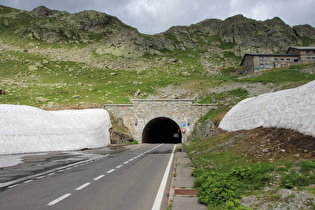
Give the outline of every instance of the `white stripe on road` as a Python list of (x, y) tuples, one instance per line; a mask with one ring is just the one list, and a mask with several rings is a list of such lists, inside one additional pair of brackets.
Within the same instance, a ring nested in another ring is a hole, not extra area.
[(49, 203), (48, 202), (48, 206), (52, 206), (56, 204), (66, 198), (70, 196), (72, 194), (69, 193), (67, 194), (66, 194), (56, 199)]
[(122, 167), (124, 165), (118, 165), (116, 168), (118, 169)]
[(96, 181), (104, 177), (106, 175), (101, 175), (97, 177), (92, 180)]
[(12, 185), (6, 188), (12, 189), (10, 188), (14, 188), (20, 185), (16, 184), (14, 185)]
[[(173, 151), (164, 175), (154, 204), (152, 208), (153, 209), (159, 209), (159, 207), (158, 208), (154, 206), (159, 206), (160, 206), (162, 201), (164, 188), (165, 188), (168, 175), (170, 170), (170, 166), (172, 162), (174, 152), (176, 145), (175, 145), (173, 149)], [(48, 203), (48, 206), (52, 206), (58, 203), (71, 195), (72, 194), (68, 193)], [(134, 160), (151, 151), (154, 150), (163, 145), (164, 144), (161, 144), (157, 146), (133, 158), (128, 161), (124, 162), (124, 164), (128, 164), (129, 162)], [(75, 190), (79, 191), (90, 185), (92, 183), (86, 183), (75, 189)], [(69, 167), (76, 167), (84, 164), (71, 164), (71, 166), (69, 164), (67, 169), (71, 168)], [(106, 175), (101, 175), (97, 177), (92, 180), (96, 181), (104, 177)], [(65, 167), (61, 167), (57, 173), (63, 172)], [(107, 174), (111, 173), (116, 170), (114, 169), (112, 169), (106, 172)], [(120, 168), (124, 165), (122, 164), (117, 166), (116, 165), (116, 169)], [(18, 186), (16, 185), (12, 185), (11, 188)], [(37, 177), (37, 179), (39, 178), (43, 178), (44, 176), (40, 177)], [(48, 175), (52, 175), (55, 173), (50, 173), (52, 174), (48, 174)], [(83, 162), (86, 163), (88, 162)]]
[(35, 181), (31, 179), (31, 180), (24, 181), (23, 183), (27, 184), (25, 183), (29, 183), (33, 181)]
[(114, 171), (116, 170), (114, 169), (110, 169), (112, 170), (107, 171), (108, 174), (113, 172)]
[(169, 174), (171, 170), (172, 161), (173, 159), (174, 153), (176, 146), (176, 144), (175, 144), (167, 166), (162, 180), (156, 197), (153, 205), (152, 210), (160, 210), (161, 205), (162, 203), (164, 192), (164, 190), (166, 186)]
[(90, 183), (86, 183), (75, 189), (76, 190), (80, 190), (88, 186), (89, 184), (90, 186)]

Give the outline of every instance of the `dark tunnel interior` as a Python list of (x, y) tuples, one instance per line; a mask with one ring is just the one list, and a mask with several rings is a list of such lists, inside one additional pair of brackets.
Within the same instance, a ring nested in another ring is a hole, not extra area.
[(182, 136), (180, 128), (175, 121), (172, 120), (168, 118), (162, 117), (158, 118), (156, 118), (150, 121), (145, 127), (143, 131), (142, 138), (142, 142), (145, 143), (181, 143), (182, 141)]

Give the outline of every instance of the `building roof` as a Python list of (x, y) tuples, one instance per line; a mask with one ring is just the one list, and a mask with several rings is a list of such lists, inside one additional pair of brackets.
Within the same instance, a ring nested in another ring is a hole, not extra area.
[(288, 53), (290, 49), (305, 50), (315, 50), (315, 47), (313, 46), (306, 46), (304, 47), (289, 47), (286, 53)]

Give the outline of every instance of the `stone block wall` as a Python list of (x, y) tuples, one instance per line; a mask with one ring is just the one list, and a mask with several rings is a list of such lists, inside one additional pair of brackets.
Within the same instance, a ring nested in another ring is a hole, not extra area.
[(187, 132), (186, 131), (186, 136), (190, 134), (193, 130), (194, 126), (198, 119), (207, 113), (215, 105), (207, 104), (192, 104), (193, 100), (187, 99), (161, 100), (163, 99), (147, 99), (143, 100), (131, 100), (132, 104), (107, 104), (103, 107), (110, 113), (116, 117), (122, 118), (125, 125), (130, 131), (135, 139), (142, 143), (142, 134), (143, 130), (148, 123), (152, 120), (156, 118), (163, 117), (168, 118), (172, 120), (178, 124), (179, 128), (185, 128)]

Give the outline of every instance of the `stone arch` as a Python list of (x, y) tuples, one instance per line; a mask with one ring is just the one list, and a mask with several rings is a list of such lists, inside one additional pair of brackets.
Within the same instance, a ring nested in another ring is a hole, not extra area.
[(182, 135), (181, 130), (178, 124), (173, 120), (169, 118), (165, 117), (158, 117), (149, 121), (145, 126), (142, 133), (142, 143), (181, 143), (182, 141)]

